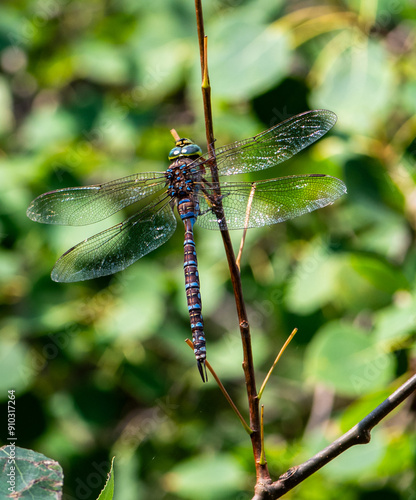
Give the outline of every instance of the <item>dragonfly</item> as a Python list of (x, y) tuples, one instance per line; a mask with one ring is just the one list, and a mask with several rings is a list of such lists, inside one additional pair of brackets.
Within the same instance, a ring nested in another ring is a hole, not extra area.
[(142, 202), (133, 215), (121, 222), (84, 240), (67, 251), (58, 259), (51, 273), (52, 280), (65, 283), (87, 280), (113, 274), (126, 268), (167, 241), (174, 233), (177, 223), (174, 213), (175, 206), (184, 226), (184, 267), (186, 296), (195, 355), (199, 372), (204, 383), (207, 379), (206, 366), (206, 346), (196, 249), (194, 235), (194, 223), (205, 229), (246, 229), (279, 223), (331, 204), (346, 192), (346, 185), (337, 178), (322, 174), (297, 175), (252, 182), (220, 182), (218, 177), (249, 173), (270, 168), (289, 159), (320, 138), (334, 126), (337, 116), (329, 110), (311, 110), (292, 117), (250, 138), (217, 148), (214, 153), (203, 155), (201, 148), (191, 140), (178, 137), (168, 156), (170, 164), (165, 172), (142, 172), (101, 184), (60, 189), (42, 194), (31, 203), (27, 210), (27, 216), (35, 222), (75, 226), (96, 223), (137, 202)]

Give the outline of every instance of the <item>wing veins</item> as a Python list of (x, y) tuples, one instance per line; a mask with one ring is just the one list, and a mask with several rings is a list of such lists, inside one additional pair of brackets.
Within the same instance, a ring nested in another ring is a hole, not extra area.
[[(66, 282), (81, 281), (111, 274), (124, 269), (140, 258), (161, 245), (171, 237), (176, 226), (176, 221), (169, 203), (169, 197), (164, 197), (157, 200), (152, 206), (144, 208), (124, 221), (87, 238), (64, 253), (57, 262), (52, 272), (53, 281)], [(132, 230), (136, 227), (137, 236)]]

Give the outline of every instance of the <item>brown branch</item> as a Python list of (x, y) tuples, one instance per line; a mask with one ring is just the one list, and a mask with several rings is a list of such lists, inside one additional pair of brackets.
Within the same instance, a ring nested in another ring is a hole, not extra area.
[(207, 58), (207, 41), (204, 30), (203, 12), (201, 2), (201, 0), (195, 0), (195, 6), (198, 36), (200, 57), (201, 73), (202, 84), (201, 87), (202, 91), (206, 133), (208, 152), (210, 156), (214, 153), (213, 147), (214, 143), (213, 120), (212, 121), (211, 93), (211, 89), (209, 80)]
[[(249, 324), (243, 297), (241, 279), (230, 237), (226, 224), (222, 223), (220, 228), (229, 268), (234, 292), (243, 348), (243, 367), (245, 378), (248, 398), (252, 446), (256, 469), (257, 483), (271, 482), (270, 476), (261, 446), (260, 420), (259, 405), (255, 381), (254, 367), (251, 344), (251, 338)], [(215, 159), (214, 140), (211, 101), (210, 97), (211, 91), (209, 80), (207, 60), (207, 45), (204, 28), (201, 0), (195, 0), (195, 5), (200, 54), (202, 82), (202, 91), (208, 152), (211, 159), (210, 166), (214, 191), (216, 197), (215, 212), (219, 220), (225, 221), (222, 205), (218, 175)]]
[(390, 413), (416, 390), (416, 375), (414, 375), (408, 380), (368, 415), (346, 433), (313, 457), (302, 464), (291, 468), (285, 474), (281, 475), (277, 481), (270, 484), (256, 485), (256, 494), (252, 500), (273, 500), (281, 497), (290, 490), (345, 451), (351, 447), (358, 444), (366, 444), (370, 442), (371, 436), (371, 430), (384, 418)]

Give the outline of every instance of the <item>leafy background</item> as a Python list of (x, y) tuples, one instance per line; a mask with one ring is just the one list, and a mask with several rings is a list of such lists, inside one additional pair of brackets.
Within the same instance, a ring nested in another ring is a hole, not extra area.
[[(31, 448), (59, 461), (64, 469), (66, 498), (96, 498), (105, 481), (111, 457), (115, 455), (117, 499), (251, 499), (254, 474), (250, 441), (212, 381), (202, 385), (185, 338), (190, 335), (182, 276), (182, 233), (179, 229), (167, 244), (116, 276), (83, 283), (57, 285), (48, 277), (56, 258), (68, 248), (120, 218), (91, 227), (74, 228), (41, 226), (25, 218), (26, 207), (42, 191), (101, 182), (140, 171), (165, 169), (172, 140), (168, 130), (173, 127), (204, 145), (199, 62), (193, 4), (190, 0), (122, 0), (106, 2), (3, 0), (0, 7), (0, 232), (2, 243), (0, 258), (1, 331), (0, 336), (0, 415), (6, 415), (7, 389), (17, 390), (18, 446)], [(280, 363), (264, 395), (267, 458), (274, 477), (307, 458), (357, 422), (415, 370), (415, 205), (416, 100), (415, 5), (411, 0), (300, 2), (257, 0), (216, 0), (205, 4), (215, 132), (219, 145), (245, 138), (306, 109), (327, 108), (339, 115), (334, 132), (289, 162), (254, 177), (263, 178), (304, 173), (327, 173), (345, 179), (349, 194), (334, 205), (282, 225), (249, 231), (242, 266), (242, 278), (252, 329), (257, 378), (260, 382), (293, 327), (300, 330)], [(370, 445), (349, 451), (286, 496), (297, 499), (416, 499), (414, 398), (376, 429)], [(237, 320), (220, 234), (197, 229), (196, 234), (210, 360), (243, 413), (247, 413)], [(237, 245), (242, 234), (233, 233)]]

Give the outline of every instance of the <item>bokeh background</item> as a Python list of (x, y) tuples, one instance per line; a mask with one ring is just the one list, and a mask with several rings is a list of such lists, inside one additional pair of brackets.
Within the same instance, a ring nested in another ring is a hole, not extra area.
[[(0, 414), (6, 415), (7, 389), (16, 389), (18, 444), (58, 460), (64, 468), (66, 498), (93, 499), (99, 495), (111, 457), (115, 454), (117, 499), (250, 499), (255, 478), (250, 441), (213, 381), (202, 385), (192, 353), (183, 340), (190, 335), (182, 266), (183, 233), (180, 227), (170, 241), (118, 275), (83, 283), (57, 284), (49, 279), (55, 259), (74, 244), (123, 218), (123, 213), (92, 227), (47, 227), (26, 219), (26, 207), (35, 196), (53, 189), (102, 182), (136, 172), (165, 169), (172, 142), (170, 127), (198, 142), (205, 149), (194, 3), (190, 0), (93, 0), (86, 2), (67, 0), (2, 0), (0, 7), (0, 288), (1, 312), (0, 349)], [(275, 371), (264, 395), (266, 456), (274, 478), (315, 453), (361, 419), (415, 370), (415, 239), (416, 217), (415, 163), (416, 141), (416, 10), (413, 0), (328, 1), (215, 0), (205, 3), (215, 133), (218, 145), (249, 137), (299, 112), (322, 107), (338, 114), (338, 124), (319, 143), (272, 170), (256, 174), (253, 179), (308, 173), (327, 173), (345, 180), (349, 193), (332, 206), (276, 226), (249, 231), (242, 262), (242, 279), (251, 324), (257, 379), (260, 384), (282, 344), (295, 326), (300, 330)], [(293, 499), (382, 500), (416, 499), (416, 470), (415, 400), (411, 398), (373, 432), (371, 444), (350, 450), (286, 496)], [(196, 229), (209, 359), (244, 415), (247, 409), (237, 317), (220, 233)], [(242, 233), (233, 232), (233, 241), (237, 247)]]

